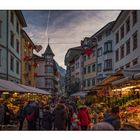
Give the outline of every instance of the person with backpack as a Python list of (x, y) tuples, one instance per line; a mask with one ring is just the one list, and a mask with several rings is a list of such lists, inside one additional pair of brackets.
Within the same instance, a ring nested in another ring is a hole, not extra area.
[(26, 119), (28, 123), (28, 130), (36, 130), (36, 126), (35, 113), (35, 109), (31, 101), (29, 101), (27, 106), (26, 109)]

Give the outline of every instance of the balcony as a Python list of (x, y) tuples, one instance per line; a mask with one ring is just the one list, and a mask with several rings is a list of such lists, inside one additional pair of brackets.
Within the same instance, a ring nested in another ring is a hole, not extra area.
[(107, 68), (102, 70), (105, 72), (108, 71), (112, 71), (112, 68)]

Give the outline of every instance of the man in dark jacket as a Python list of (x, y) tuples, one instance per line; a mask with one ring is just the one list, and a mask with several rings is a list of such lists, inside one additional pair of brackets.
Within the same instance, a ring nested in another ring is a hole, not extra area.
[(113, 126), (115, 130), (119, 130), (121, 126), (121, 124), (119, 114), (119, 107), (114, 107), (113, 109), (112, 107), (111, 113), (105, 115), (105, 117), (104, 121), (109, 123)]
[(53, 114), (52, 116), (52, 112), (51, 114), (50, 110), (49, 106), (47, 106), (43, 109), (43, 113), (42, 124), (43, 130), (52, 130)]
[(56, 108), (56, 110), (55, 108), (53, 115), (54, 113), (54, 123), (55, 131), (56, 129), (59, 130), (64, 130), (65, 128), (65, 116), (66, 118), (65, 113), (64, 106), (62, 104), (58, 104)]

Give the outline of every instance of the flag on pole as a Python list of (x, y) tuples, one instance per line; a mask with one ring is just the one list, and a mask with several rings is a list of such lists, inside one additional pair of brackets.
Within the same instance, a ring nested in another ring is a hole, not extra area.
[(42, 46), (40, 45), (35, 45), (35, 48), (36, 52), (40, 52), (42, 50)]

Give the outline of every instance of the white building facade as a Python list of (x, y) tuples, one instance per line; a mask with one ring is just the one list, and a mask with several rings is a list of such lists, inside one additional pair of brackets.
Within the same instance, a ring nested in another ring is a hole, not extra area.
[(122, 69), (126, 69), (135, 65), (139, 63), (140, 63), (140, 11), (136, 10), (138, 11), (122, 11), (115, 22), (115, 23), (112, 30), (114, 35), (114, 49), (115, 53), (114, 57), (115, 57), (114, 67), (115, 71)]
[(106, 25), (92, 36), (91, 38), (96, 39), (96, 49), (97, 53), (96, 58), (97, 65), (96, 70), (96, 83), (99, 83), (108, 76), (112, 74), (114, 71), (114, 53), (113, 48), (114, 50), (113, 43), (113, 35), (111, 31), (112, 27), (114, 23), (114, 22), (115, 21), (111, 22)]
[(17, 10), (12, 10), (6, 11), (0, 11), (0, 78), (8, 80), (15, 82), (20, 83), (21, 77), (21, 39), (21, 30), (22, 28), (27, 26), (24, 18), (21, 11)]

